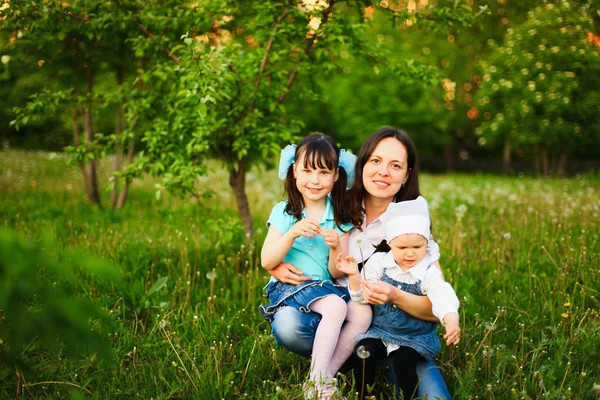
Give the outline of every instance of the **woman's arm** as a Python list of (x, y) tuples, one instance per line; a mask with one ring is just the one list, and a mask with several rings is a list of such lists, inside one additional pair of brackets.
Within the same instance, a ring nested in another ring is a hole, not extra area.
[(363, 296), (368, 303), (379, 305), (389, 302), (416, 318), (428, 321), (439, 322), (432, 312), (432, 302), (425, 296), (415, 295), (404, 291), (386, 282), (380, 281), (374, 282), (362, 281)]
[(299, 269), (290, 263), (286, 262), (282, 262), (274, 268), (268, 271), (274, 278), (281, 282), (296, 285), (306, 281), (312, 280), (311, 276), (305, 276), (303, 271)]
[(392, 303), (412, 316), (416, 318), (437, 323), (441, 321), (432, 313), (432, 304), (428, 297), (417, 295), (403, 291), (395, 287), (396, 292), (391, 301)]

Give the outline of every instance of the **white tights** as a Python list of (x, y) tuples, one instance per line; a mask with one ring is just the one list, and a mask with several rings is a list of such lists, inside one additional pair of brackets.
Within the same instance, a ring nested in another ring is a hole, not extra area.
[(312, 359), (309, 379), (319, 386), (333, 378), (339, 369), (352, 353), (357, 335), (366, 331), (370, 324), (372, 316), (371, 307), (351, 301), (347, 303), (341, 298), (335, 295), (329, 295), (310, 304), (310, 310), (319, 313), (322, 317), (315, 334), (312, 355)]

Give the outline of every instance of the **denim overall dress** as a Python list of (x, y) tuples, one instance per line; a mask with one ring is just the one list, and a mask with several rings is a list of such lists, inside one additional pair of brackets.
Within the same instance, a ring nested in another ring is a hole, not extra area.
[[(373, 316), (371, 325), (366, 333), (358, 335), (357, 342), (363, 339), (370, 338), (377, 338), (398, 345), (413, 348), (427, 360), (432, 360), (441, 350), (441, 346), (437, 332), (437, 323), (422, 320), (414, 317), (389, 302), (382, 305), (373, 306)], [(391, 278), (384, 272), (381, 281), (387, 282), (397, 287), (406, 292), (417, 295), (422, 295), (420, 288), (420, 281), (414, 284), (410, 284), (397, 281)]]

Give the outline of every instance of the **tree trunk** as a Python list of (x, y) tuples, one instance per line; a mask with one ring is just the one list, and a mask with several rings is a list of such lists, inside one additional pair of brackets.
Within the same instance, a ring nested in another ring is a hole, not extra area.
[[(81, 144), (79, 129), (79, 113), (78, 109), (75, 105), (72, 109), (72, 126), (74, 138), (74, 143), (78, 148)], [(86, 193), (87, 198), (91, 200), (91, 194), (89, 176), (87, 172), (86, 166), (84, 162), (79, 162), (78, 165), (82, 174), (84, 186)]]
[(450, 144), (445, 144), (444, 147), (444, 157), (446, 169), (447, 172), (451, 172), (455, 171), (453, 152), (453, 146)]
[(245, 183), (247, 163), (247, 158), (243, 157), (238, 163), (236, 170), (235, 166), (230, 173), (230, 185), (234, 192), (238, 209), (247, 235), (253, 238), (253, 231), (252, 220), (247, 195), (245, 191)]
[[(121, 141), (121, 133), (123, 132), (125, 125), (124, 115), (121, 102), (120, 101), (116, 104), (115, 115), (115, 146), (114, 171), (120, 171), (121, 169), (122, 161), (124, 153), (124, 145)], [(115, 210), (119, 199), (117, 193), (119, 181), (118, 177), (113, 176), (113, 187), (110, 195), (111, 207)], [(119, 66), (117, 73), (119, 87), (122, 87), (125, 80), (125, 71), (123, 66)]]
[[(95, 159), (91, 159), (89, 163), (90, 168), (89, 175), (90, 190), (88, 196), (89, 200), (96, 204), (102, 209), (102, 205), (98, 188), (97, 167), (97, 163)], [(89, 151), (94, 140), (92, 120), (93, 120), (92, 107), (92, 100), (88, 96), (88, 103), (83, 115), (84, 129), (84, 135), (88, 151)], [(87, 95), (91, 97), (93, 84), (91, 69), (88, 73), (88, 84)]]
[(503, 152), (503, 175), (507, 176), (508, 175), (510, 174), (511, 170), (511, 144), (510, 140), (506, 139), (504, 143)]
[[(118, 210), (122, 208), (125, 203), (127, 197), (129, 184), (128, 182), (124, 182), (119, 193), (118, 199), (114, 209)], [(135, 142), (133, 139), (129, 144), (129, 148), (127, 158), (127, 166), (133, 161)]]
[(535, 145), (534, 158), (534, 168), (537, 179), (541, 177), (541, 171), (540, 154), (540, 150), (539, 145)]
[(548, 152), (546, 148), (542, 146), (541, 154), (542, 160), (542, 169), (544, 177), (548, 177), (549, 175), (549, 165)]
[(568, 158), (568, 156), (566, 150), (562, 149), (559, 154), (558, 159), (556, 170), (556, 176), (564, 176), (566, 173), (566, 166)]

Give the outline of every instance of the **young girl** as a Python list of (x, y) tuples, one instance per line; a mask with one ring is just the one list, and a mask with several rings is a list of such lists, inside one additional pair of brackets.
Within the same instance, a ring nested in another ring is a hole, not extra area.
[(370, 306), (348, 301), (350, 297), (347, 289), (333, 284), (332, 279), (343, 275), (335, 266), (336, 257), (345, 253), (348, 243), (348, 231), (353, 227), (342, 214), (341, 207), (348, 182), (353, 178), (355, 157), (344, 150), (340, 152), (331, 138), (317, 133), (306, 137), (296, 146), (287, 146), (282, 152), (279, 168), (279, 179), (285, 179), (285, 191), (289, 200), (277, 204), (273, 209), (267, 223), (269, 230), (261, 252), (261, 262), (264, 269), (271, 270), (284, 260), (302, 268), (313, 279), (298, 285), (285, 284), (272, 278), (265, 289), (271, 304), (260, 309), (263, 316), (270, 321), (280, 306), (291, 306), (303, 312), (315, 312), (322, 316), (316, 332), (313, 347), (309, 382), (305, 383), (306, 398), (330, 399), (336, 389), (332, 381), (339, 368), (352, 353), (357, 335), (366, 331), (370, 323), (371, 311)]
[[(431, 265), (431, 257), (427, 255), (426, 249), (430, 235), (430, 222), (427, 203), (420, 195), (417, 199), (390, 204), (385, 214), (385, 236), (387, 252), (379, 252), (370, 257), (363, 270), (365, 280), (373, 282), (381, 280), (399, 288), (403, 291), (419, 295), (427, 295), (431, 301), (433, 314), (445, 325), (446, 333), (444, 337), (449, 345), (458, 343), (460, 335), (458, 312), (459, 301), (452, 287), (444, 281), (440, 270)], [(393, 358), (396, 377), (405, 399), (411, 399), (417, 394), (418, 380), (416, 369), (417, 363), (424, 359), (431, 360), (439, 353), (441, 347), (437, 334), (437, 324), (415, 318), (390, 303), (374, 306), (372, 324), (366, 333), (358, 336), (357, 355), (354, 370), (358, 391), (363, 399), (368, 385), (373, 385), (375, 377), (374, 362), (389, 355)], [(358, 266), (353, 256), (338, 256), (338, 269), (352, 277), (359, 276)], [(364, 303), (363, 292), (369, 290), (363, 285), (362, 290), (355, 291), (351, 282), (350, 293), (354, 301)]]

